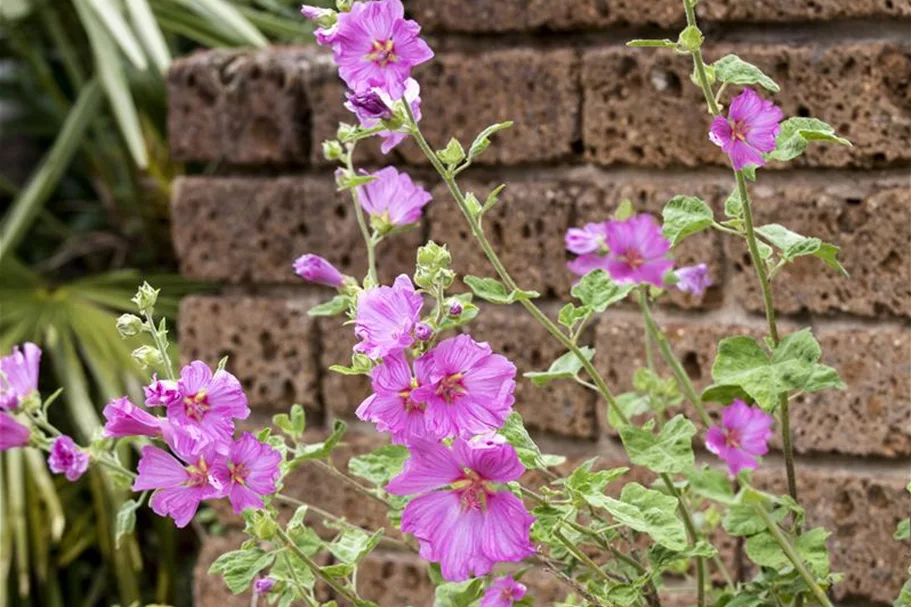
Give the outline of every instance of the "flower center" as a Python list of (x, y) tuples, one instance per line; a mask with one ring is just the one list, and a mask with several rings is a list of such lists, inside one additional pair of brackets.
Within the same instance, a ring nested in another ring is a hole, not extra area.
[(385, 67), (390, 63), (396, 63), (399, 59), (395, 52), (394, 42), (391, 38), (385, 41), (373, 40), (373, 51), (367, 55), (367, 59), (381, 67)]
[(200, 423), (210, 408), (206, 391), (203, 390), (193, 395), (186, 396), (183, 400), (187, 417)]
[(243, 485), (245, 484), (245, 480), (249, 473), (249, 471), (243, 463), (232, 464), (229, 466), (231, 471), (230, 476), (231, 482)]
[(731, 126), (731, 140), (734, 141), (738, 140), (741, 141), (745, 141), (749, 131), (749, 128), (745, 121), (735, 121)]
[(462, 373), (458, 373), (448, 376), (441, 380), (437, 389), (437, 394), (442, 397), (447, 404), (451, 404), (466, 391), (462, 381)]
[(419, 412), (424, 412), (426, 408), (426, 403), (417, 403), (411, 398), (411, 394), (414, 388), (409, 388), (403, 390), (398, 393), (398, 396), (402, 399), (404, 408), (407, 413), (418, 411)]
[(622, 259), (634, 270), (639, 268), (645, 261), (641, 253), (638, 249), (629, 249), (622, 255)]
[(487, 497), (493, 493), (492, 489), (488, 487), (485, 481), (474, 470), (466, 469), (464, 471), (465, 478), (452, 484), (459, 497), (462, 512), (469, 512), (475, 510), (479, 510), (485, 513), (487, 506)]
[(201, 456), (195, 465), (187, 466), (186, 469), (190, 477), (185, 481), (184, 486), (189, 487), (201, 487), (207, 485), (209, 481), (208, 478), (209, 467), (203, 456)]
[(736, 449), (741, 447), (741, 442), (742, 438), (739, 430), (735, 429), (728, 429), (725, 433), (725, 445), (730, 448), (734, 448)]

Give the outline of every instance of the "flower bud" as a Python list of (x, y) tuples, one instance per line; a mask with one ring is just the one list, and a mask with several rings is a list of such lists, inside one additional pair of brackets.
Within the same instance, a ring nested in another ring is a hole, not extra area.
[(322, 143), (322, 149), (324, 157), (328, 160), (338, 160), (342, 158), (344, 151), (340, 142), (336, 140), (327, 140)]
[(163, 362), (161, 355), (157, 349), (149, 346), (141, 346), (133, 351), (131, 355), (133, 359), (140, 363), (144, 367), (155, 367), (161, 365)]
[(449, 268), (451, 261), (451, 256), (446, 246), (437, 244), (430, 240), (428, 243), (418, 249), (415, 279), (417, 285), (426, 289), (438, 284), (444, 287), (451, 285), (455, 275)]
[(347, 12), (351, 11), (353, 4), (354, 0), (336, 0), (336, 7), (339, 12)]
[(460, 317), (463, 311), (463, 306), (458, 300), (451, 302), (448, 313), (450, 317)]
[(145, 281), (139, 288), (135, 296), (131, 299), (136, 305), (140, 313), (144, 315), (148, 314), (151, 315), (158, 298), (159, 290), (153, 288)]
[(131, 337), (140, 333), (143, 327), (143, 323), (140, 318), (132, 314), (122, 314), (117, 320), (116, 324), (117, 330), (122, 337)]
[(415, 336), (418, 340), (423, 341), (428, 341), (433, 335), (433, 329), (427, 324), (422, 322), (416, 325), (415, 330)]
[(369, 90), (362, 93), (346, 92), (347, 103), (344, 105), (357, 116), (362, 122), (366, 120), (385, 120), (391, 118), (393, 114), (391, 110), (379, 94), (373, 90)]
[(272, 578), (259, 578), (254, 583), (254, 590), (258, 596), (262, 596), (268, 594), (273, 589), (275, 582)]
[(344, 276), (330, 262), (319, 256), (311, 254), (307, 254), (298, 258), (294, 263), (294, 267), (296, 274), (309, 282), (337, 288), (341, 287), (344, 281)]

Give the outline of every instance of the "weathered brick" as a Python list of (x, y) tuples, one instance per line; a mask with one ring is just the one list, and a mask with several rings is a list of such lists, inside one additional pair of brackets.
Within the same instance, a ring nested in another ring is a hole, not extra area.
[[(371, 382), (367, 376), (346, 376), (328, 370), (323, 376), (322, 387), (323, 400), (328, 411), (334, 415), (350, 419), (354, 417), (356, 409), (365, 398), (371, 394)], [(346, 366), (350, 365), (353, 347), (357, 342), (352, 326), (342, 326), (344, 317), (320, 319), (319, 326), (323, 337), (320, 362), (323, 369), (327, 369), (332, 365), (338, 364)]]
[[(831, 390), (797, 396), (791, 408), (792, 430), (795, 448), (800, 453), (826, 452), (893, 457), (911, 455), (911, 375), (906, 354), (909, 346), (907, 332), (886, 328), (876, 329), (828, 329), (817, 334), (823, 349), (823, 361), (839, 370), (848, 385), (845, 392)], [(645, 365), (642, 331), (638, 317), (603, 318), (596, 327), (596, 366), (617, 393), (631, 389), (631, 376), (635, 368)], [(728, 336), (742, 334), (759, 338), (765, 333), (761, 325), (691, 324), (660, 321), (675, 352), (682, 362), (697, 389), (701, 390), (711, 383), (711, 369), (718, 341)], [(783, 332), (790, 332), (793, 328), (785, 325)], [(780, 446), (777, 435), (772, 445)], [(710, 405), (712, 414), (718, 408)]]
[[(283, 283), (302, 284), (291, 267), (295, 257), (305, 253), (315, 253), (325, 257), (343, 272), (360, 277), (366, 272), (366, 253), (350, 199), (337, 192), (330, 176), (320, 177), (286, 177), (271, 179), (260, 177), (228, 178), (196, 177), (179, 179), (175, 186), (172, 201), (172, 233), (183, 275), (197, 279), (227, 282)], [(382, 244), (379, 248), (378, 262), (382, 280), (389, 280), (402, 271), (413, 273), (414, 253), (420, 241), (420, 229), (396, 237), (393, 245)]]
[[(801, 505), (806, 509), (808, 523), (812, 526), (822, 526), (833, 533), (827, 542), (830, 550), (832, 570), (846, 574), (844, 581), (833, 589), (838, 600), (864, 598), (885, 603), (895, 599), (911, 565), (911, 541), (897, 542), (892, 536), (899, 520), (906, 517), (911, 509), (911, 498), (905, 488), (908, 482), (907, 473), (886, 474), (867, 469), (860, 471), (798, 468), (797, 481)], [(761, 488), (779, 493), (787, 492), (783, 467), (776, 470), (765, 467), (754, 473), (754, 483)]]
[[(651, 26), (669, 28), (683, 26), (684, 17), (681, 5), (673, 0), (661, 0), (645, 3), (626, 0), (504, 0), (497, 2), (466, 2), (462, 0), (408, 0), (407, 9), (428, 30), (473, 33), (494, 33), (542, 30), (587, 30), (606, 27)], [(699, 17), (707, 21), (799, 21), (803, 22), (853, 18), (911, 16), (911, 3), (906, 0), (883, 2), (868, 0), (857, 2), (846, 0), (825, 0), (821, 2), (805, 3), (777, 0), (759, 3), (748, 0), (724, 0), (699, 3), (696, 8)]]
[[(706, 56), (711, 61), (732, 51), (760, 67), (779, 83), (783, 91), (774, 98), (787, 116), (808, 115), (828, 121), (856, 147), (818, 144), (789, 166), (878, 167), (909, 160), (911, 153), (906, 143), (911, 137), (911, 104), (908, 99), (906, 74), (911, 61), (906, 46), (874, 43), (859, 43), (825, 47), (818, 46), (750, 45), (707, 47)], [(626, 164), (659, 167), (681, 165), (726, 164), (726, 157), (706, 137), (710, 122), (700, 90), (689, 82), (691, 63), (670, 53), (641, 52), (624, 48), (601, 48), (585, 53), (581, 75), (584, 90), (583, 137), (587, 159), (603, 165)]]
[[(905, 179), (870, 182), (847, 181), (771, 186), (761, 182), (751, 189), (757, 224), (779, 223), (801, 234), (818, 237), (841, 247), (840, 259), (850, 276), (846, 277), (827, 267), (814, 257), (801, 258), (784, 268), (774, 283), (775, 304), (778, 310), (790, 314), (808, 311), (818, 314), (845, 313), (868, 317), (911, 316), (911, 256), (907, 247), (911, 237), (911, 197)], [(738, 300), (750, 311), (762, 313), (764, 308), (758, 284), (745, 244), (737, 239), (725, 238), (725, 251), (732, 261), (733, 290)]]
[(181, 353), (185, 362), (199, 358), (214, 367), (223, 356), (229, 356), (228, 369), (240, 379), (246, 391), (251, 407), (276, 410), (284, 410), (294, 403), (302, 404), (312, 413), (321, 414), (318, 392), (317, 357), (315, 323), (305, 312), (319, 301), (312, 296), (294, 297), (194, 296), (182, 300), (180, 312), (181, 325), (180, 337)]

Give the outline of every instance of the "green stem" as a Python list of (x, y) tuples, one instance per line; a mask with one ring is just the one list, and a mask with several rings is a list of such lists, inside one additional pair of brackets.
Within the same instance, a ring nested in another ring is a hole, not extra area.
[(330, 474), (362, 495), (380, 503), (387, 508), (391, 507), (390, 502), (340, 471), (336, 467), (321, 460), (311, 460), (320, 468)]
[[(505, 284), (508, 291), (517, 291), (519, 287), (499, 258), (485, 235), (478, 219), (469, 210), (464, 197), (455, 179), (437, 157), (421, 131), (409, 107), (405, 105), (413, 138), (446, 185), (468, 223), (472, 233), (499, 277)], [(538, 323), (542, 325), (560, 344), (575, 355), (596, 385), (599, 392), (623, 424), (629, 424), (629, 420), (623, 412), (602, 376), (578, 346), (532, 302), (521, 298), (520, 303)]]
[(671, 349), (666, 336), (660, 329), (655, 321), (648, 305), (648, 298), (647, 291), (644, 286), (639, 293), (639, 300), (647, 331), (653, 340), (657, 343), (662, 356), (670, 368), (679, 386), (698, 413), (706, 428), (713, 426), (712, 421), (702, 405), (701, 400), (685, 370)]
[[(720, 114), (720, 110), (717, 102), (709, 84), (701, 51), (702, 50), (698, 49), (690, 54), (692, 54), (697, 77), (704, 95), (709, 109), (714, 117)], [(694, 6), (689, 0), (683, 0), (683, 3), (686, 15), (687, 25), (693, 27), (697, 27)]]
[(598, 598), (593, 595), (578, 581), (562, 572), (555, 561), (549, 557), (539, 554), (536, 560), (559, 581), (572, 591), (579, 595), (591, 604), (600, 607), (604, 605)]
[[(691, 545), (696, 543), (698, 536), (690, 509), (684, 497), (674, 485), (672, 480), (667, 473), (662, 473), (660, 476), (668, 491), (678, 500), (679, 508)], [(703, 557), (696, 557), (697, 577), (697, 603), (699, 607), (705, 607), (705, 565)]]
[(826, 595), (816, 582), (815, 578), (808, 570), (800, 556), (787, 538), (766, 510), (764, 506), (756, 505), (755, 510), (763, 520), (770, 533), (777, 542), (802, 578), (806, 583), (815, 597), (823, 607), (832, 607), (831, 603)]
[(315, 576), (319, 578), (340, 595), (350, 602), (353, 605), (357, 605), (360, 601), (359, 597), (353, 592), (325, 573), (318, 564), (311, 559), (301, 548), (296, 545), (292, 539), (284, 530), (279, 527), (276, 531), (286, 545), (311, 571)]
[[(357, 188), (351, 188), (350, 192), (359, 228), (366, 247), (368, 262), (368, 275), (374, 285), (377, 283), (377, 276), (375, 252), (375, 248), (376, 244), (370, 234), (366, 219), (365, 214), (359, 202)], [(353, 154), (356, 147), (356, 140), (347, 145), (347, 152), (345, 156), (346, 165), (349, 175), (353, 177), (355, 174), (353, 163)]]
[(170, 357), (168, 353), (167, 343), (164, 337), (158, 330), (153, 317), (147, 311), (144, 315), (155, 345), (159, 352), (162, 358), (162, 363), (164, 366), (165, 372), (169, 380), (175, 381), (176, 377), (172, 366)]
[(553, 529), (553, 535), (575, 559), (581, 562), (593, 572), (606, 581), (611, 582), (616, 581), (607, 573), (603, 570), (589, 557), (574, 544), (558, 529)]

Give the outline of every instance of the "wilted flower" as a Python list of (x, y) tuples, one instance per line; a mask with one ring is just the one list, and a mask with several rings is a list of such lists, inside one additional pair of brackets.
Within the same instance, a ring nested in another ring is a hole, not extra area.
[(87, 470), (90, 460), (89, 454), (79, 448), (69, 436), (63, 435), (56, 438), (52, 445), (48, 459), (48, 465), (51, 471), (57, 474), (64, 474), (67, 479), (72, 482), (78, 480)]
[(772, 435), (773, 418), (757, 407), (751, 407), (741, 400), (737, 399), (729, 406), (722, 411), (722, 428), (714, 427), (709, 429), (706, 435), (706, 448), (727, 463), (732, 476), (736, 476), (742, 469), (755, 469), (759, 466), (757, 458), (768, 452), (768, 441)]
[(765, 162), (763, 154), (774, 151), (783, 113), (772, 101), (764, 100), (751, 88), (745, 88), (742, 93), (732, 100), (727, 118), (718, 115), (712, 123), (709, 136), (712, 142), (719, 146), (730, 158), (733, 168), (738, 171), (749, 165), (763, 166)]

